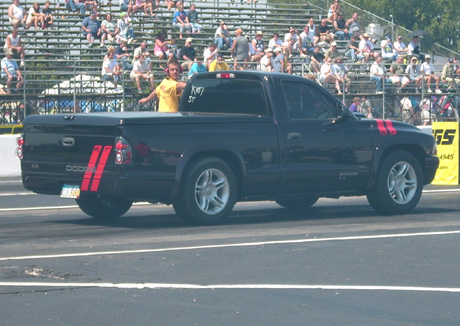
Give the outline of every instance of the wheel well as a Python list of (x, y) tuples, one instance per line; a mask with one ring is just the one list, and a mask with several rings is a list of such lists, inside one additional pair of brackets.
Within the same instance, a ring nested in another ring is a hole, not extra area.
[(205, 158), (215, 157), (227, 163), (232, 170), (234, 174), (237, 184), (237, 196), (242, 193), (243, 179), (243, 168), (240, 161), (235, 154), (227, 151), (215, 151), (205, 151), (196, 153), (191, 157), (187, 163), (185, 168), (182, 174), (181, 181), (181, 188), (184, 181), (190, 170), (196, 162)]

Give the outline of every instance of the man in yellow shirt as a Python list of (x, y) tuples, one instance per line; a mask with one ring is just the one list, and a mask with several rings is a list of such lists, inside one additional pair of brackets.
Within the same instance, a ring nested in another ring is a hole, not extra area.
[(176, 61), (170, 61), (166, 70), (167, 76), (151, 93), (148, 97), (139, 100), (140, 105), (144, 104), (154, 99), (159, 98), (159, 105), (158, 112), (177, 112), (179, 107), (179, 102), (180, 96), (187, 83), (179, 81), (181, 71), (180, 64)]
[(218, 54), (217, 58), (213, 61), (210, 64), (209, 70), (210, 72), (214, 71), (229, 70), (229, 68), (227, 64), (223, 59), (222, 55), (220, 54)]

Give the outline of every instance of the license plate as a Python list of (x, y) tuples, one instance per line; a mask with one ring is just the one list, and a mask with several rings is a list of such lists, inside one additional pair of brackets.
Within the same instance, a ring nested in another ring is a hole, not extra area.
[(78, 199), (80, 195), (80, 186), (78, 185), (70, 185), (64, 184), (62, 188), (60, 197), (63, 198), (69, 198)]

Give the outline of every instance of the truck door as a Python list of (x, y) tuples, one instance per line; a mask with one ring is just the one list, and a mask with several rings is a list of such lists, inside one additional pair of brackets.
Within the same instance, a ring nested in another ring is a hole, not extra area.
[(373, 150), (371, 137), (369, 137), (369, 130), (362, 129), (360, 121), (351, 116), (344, 119), (336, 119), (344, 114), (341, 105), (330, 96), (324, 89), (306, 82), (284, 80), (282, 84), (284, 99), (287, 110), (287, 117), (283, 124), (285, 145), (282, 152), (281, 175), (281, 193), (290, 193), (327, 192), (362, 189), (367, 181), (370, 171)]

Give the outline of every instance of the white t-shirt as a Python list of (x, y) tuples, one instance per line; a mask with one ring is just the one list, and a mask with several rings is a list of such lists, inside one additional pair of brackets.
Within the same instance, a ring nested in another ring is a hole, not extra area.
[(15, 39), (14, 37), (13, 39), (12, 34), (11, 34), (9, 35), (8, 35), (5, 41), (4, 47), (5, 51), (8, 47), (7, 40), (8, 38), (10, 41), (10, 45), (14, 47), (18, 46), (19, 45), (20, 37), (18, 34)]
[(421, 66), (420, 71), (421, 69), (422, 74), (429, 75), (433, 74), (434, 72), (434, 67), (430, 62), (429, 64), (425, 61)]
[(118, 64), (118, 63), (116, 59), (110, 59), (106, 58), (108, 59), (104, 59), (102, 69), (102, 75), (108, 75), (112, 73), (106, 70), (107, 67), (110, 71), (112, 71)]

